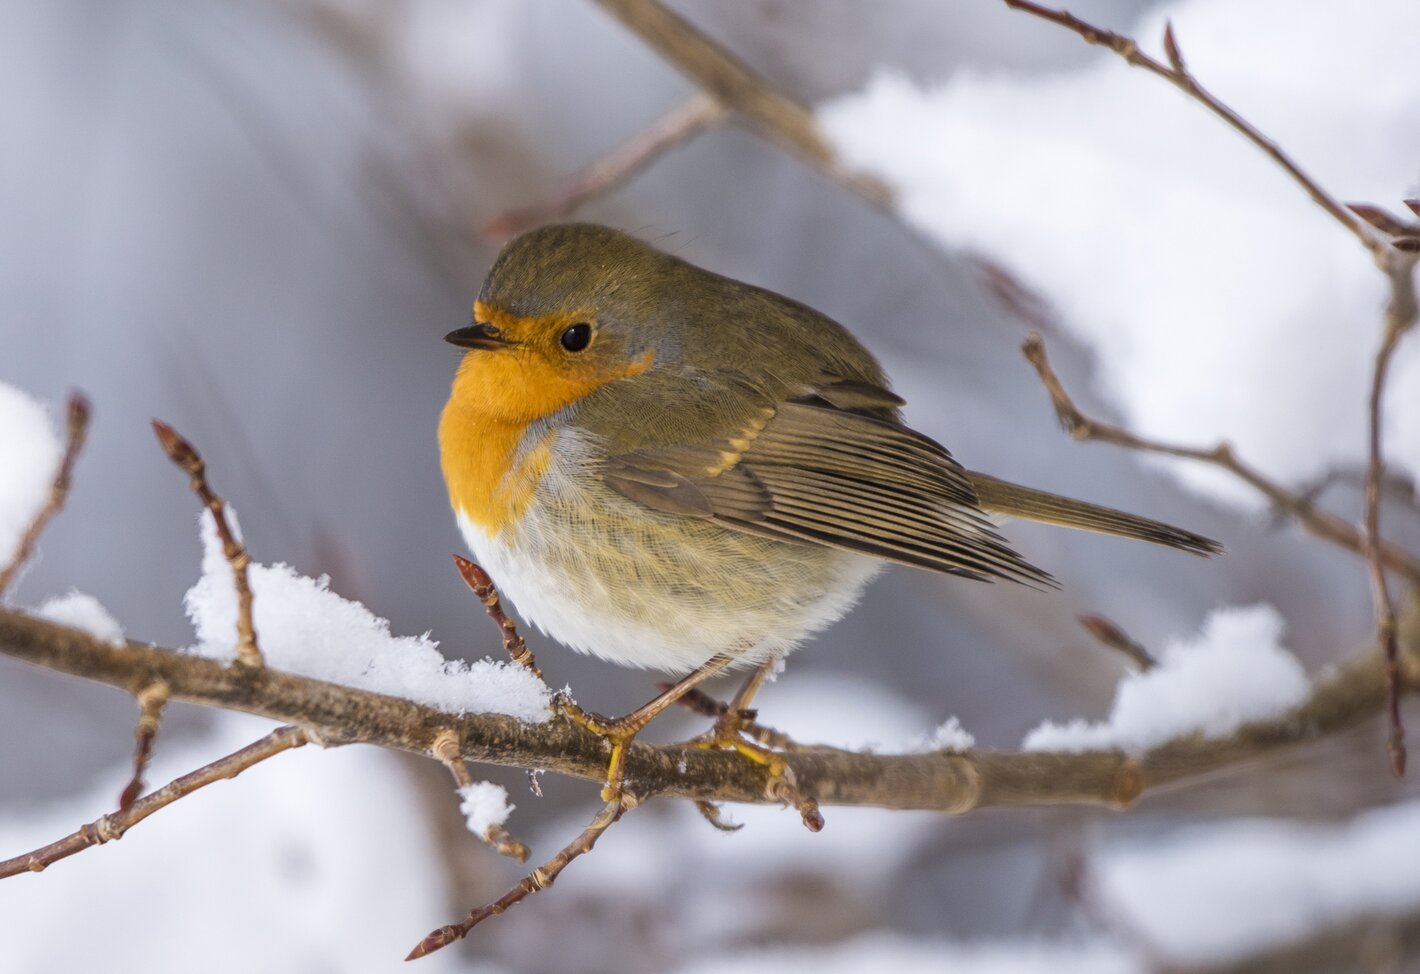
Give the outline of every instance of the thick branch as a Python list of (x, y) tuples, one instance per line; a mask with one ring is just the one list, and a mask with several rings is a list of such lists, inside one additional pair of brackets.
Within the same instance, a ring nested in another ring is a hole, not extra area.
[[(957, 813), (994, 806), (1085, 805), (1125, 806), (1148, 788), (1177, 783), (1351, 727), (1382, 712), (1386, 676), (1380, 653), (1366, 653), (1319, 682), (1307, 703), (1280, 718), (1248, 725), (1224, 740), (1178, 739), (1136, 758), (1115, 751), (1078, 754), (986, 751), (892, 755), (863, 754), (832, 749), (808, 749), (784, 755), (802, 790), (825, 804), (931, 809)], [(413, 702), (269, 670), (253, 671), (227, 667), (210, 660), (134, 643), (118, 649), (72, 629), (0, 610), (0, 654), (135, 692), (157, 680), (166, 681), (175, 699), (252, 713), (302, 726), (327, 743), (369, 743), (426, 756), (444, 731), (456, 733), (464, 758), (497, 765), (540, 768), (593, 781), (605, 779), (607, 757), (603, 740), (560, 718), (534, 725), (493, 714), (449, 715)], [(632, 744), (626, 758), (628, 785), (641, 799), (657, 796), (756, 803), (766, 802), (764, 772), (732, 753), (691, 747)], [(1412, 693), (1420, 684), (1420, 621), (1412, 610), (1401, 624), (1403, 686)]]

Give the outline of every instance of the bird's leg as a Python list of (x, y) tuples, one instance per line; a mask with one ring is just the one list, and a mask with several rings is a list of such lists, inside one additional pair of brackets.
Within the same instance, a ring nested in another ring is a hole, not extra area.
[(563, 695), (559, 695), (555, 705), (570, 720), (592, 733), (607, 739), (612, 744), (606, 783), (602, 791), (603, 801), (613, 801), (620, 796), (624, 783), (624, 765), (626, 749), (638, 733), (657, 716), (701, 683), (717, 674), (733, 662), (733, 657), (721, 654), (714, 657), (706, 663), (669, 687), (650, 701), (628, 714), (618, 718), (609, 718), (586, 711)]
[(816, 800), (800, 793), (791, 769), (782, 754), (746, 737), (744, 731), (754, 721), (756, 713), (748, 707), (778, 663), (778, 657), (770, 657), (752, 672), (707, 733), (690, 742), (696, 747), (732, 749), (750, 760), (767, 768), (769, 778), (765, 794), (797, 808), (809, 830), (818, 831), (824, 825)]

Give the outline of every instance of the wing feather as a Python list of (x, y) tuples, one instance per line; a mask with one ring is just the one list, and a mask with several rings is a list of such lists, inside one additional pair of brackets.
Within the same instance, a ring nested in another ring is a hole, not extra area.
[(1034, 585), (1054, 585), (1054, 579), (1013, 551), (993, 529), (964, 470), (940, 444), (886, 417), (902, 402), (893, 394), (868, 383), (837, 380), (823, 382), (805, 397), (762, 410), (750, 423), (726, 436), (695, 443), (644, 449), (610, 458), (602, 469), (605, 482), (614, 490), (652, 509), (713, 520), (737, 530), (835, 547), (932, 570), (980, 579), (1002, 578)]

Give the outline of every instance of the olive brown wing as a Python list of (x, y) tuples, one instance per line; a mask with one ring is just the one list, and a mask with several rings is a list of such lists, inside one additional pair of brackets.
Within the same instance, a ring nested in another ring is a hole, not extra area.
[(996, 533), (963, 469), (940, 444), (886, 417), (901, 401), (890, 393), (862, 383), (826, 383), (803, 398), (765, 407), (733, 434), (700, 442), (642, 449), (608, 458), (601, 471), (605, 484), (619, 493), (654, 510), (712, 520), (729, 528), (780, 539), (826, 545), (921, 568), (983, 580), (1008, 579), (1029, 585), (1054, 586), (1053, 578), (1021, 557)]

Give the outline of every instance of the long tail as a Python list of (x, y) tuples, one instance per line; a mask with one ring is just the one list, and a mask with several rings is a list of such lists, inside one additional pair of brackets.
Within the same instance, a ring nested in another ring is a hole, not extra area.
[(1205, 556), (1222, 553), (1222, 545), (1206, 537), (1159, 522), (1113, 509), (1076, 500), (1007, 482), (978, 472), (968, 471), (967, 476), (976, 492), (981, 506), (987, 513), (1021, 518), (1042, 523), (1145, 541)]

